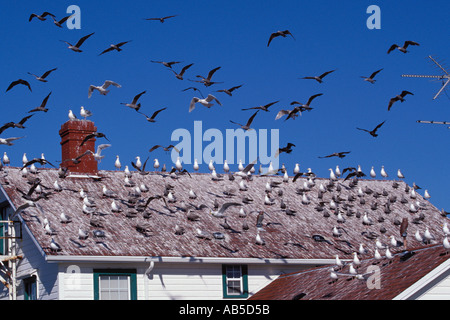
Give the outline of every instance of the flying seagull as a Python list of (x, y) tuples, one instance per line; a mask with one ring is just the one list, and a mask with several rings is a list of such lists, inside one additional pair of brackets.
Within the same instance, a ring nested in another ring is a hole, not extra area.
[(13, 145), (12, 141), (14, 141), (25, 137), (11, 137), (9, 138), (0, 138), (0, 145), (6, 145), (11, 146)]
[(295, 144), (291, 143), (287, 143), (286, 147), (280, 148), (278, 148), (277, 152), (276, 150), (275, 158), (278, 157), (279, 154), (283, 152), (288, 153), (288, 154), (292, 152), (292, 147), (295, 147)]
[(45, 159), (39, 158), (33, 158), (33, 159), (26, 162), (21, 169), (25, 168), (26, 167), (30, 166), (35, 163), (40, 163), (38, 164), (43, 165), (47, 164), (51, 165), (51, 166), (56, 168), (52, 163)]
[(186, 70), (192, 66), (193, 64), (192, 62), (191, 64), (184, 66), (180, 72), (181, 73), (177, 73), (172, 69), (168, 69), (170, 70), (174, 73), (176, 78), (180, 80), (183, 80), (183, 76)]
[(58, 27), (62, 28), (62, 24), (66, 22), (69, 18), (73, 16), (74, 15), (71, 15), (67, 16), (58, 21), (54, 16), (51, 16), (53, 20), (55, 25)]
[(29, 111), (28, 112), (28, 113), (41, 111), (46, 112), (49, 110), (45, 107), (50, 96), (52, 92), (50, 92), (44, 99), (39, 107), (37, 107)]
[(289, 30), (285, 30), (283, 31), (279, 31), (275, 32), (270, 35), (269, 40), (267, 44), (267, 46), (268, 48), (271, 42), (274, 38), (279, 36), (286, 37), (287, 35), (291, 35), (291, 36), (295, 41), (295, 39)]
[(106, 80), (102, 86), (98, 86), (90, 85), (88, 92), (88, 98), (91, 98), (92, 94), (94, 89), (99, 91), (101, 95), (106, 95), (109, 91), (110, 90), (105, 90), (111, 85), (112, 85), (120, 89), (121, 85), (109, 80)]
[(33, 13), (31, 14), (29, 18), (29, 22), (33, 20), (32, 19), (36, 17), (37, 18), (42, 21), (44, 21), (47, 19), (44, 17), (49, 16), (55, 17), (52, 13), (46, 12), (44, 12), (40, 15)]
[(43, 82), (49, 82), (46, 79), (47, 76), (52, 72), (58, 69), (56, 68), (49, 70), (45, 72), (42, 76), (38, 76), (29, 72), (27, 73), (35, 77), (36, 79), (37, 80)]
[(218, 82), (212, 82), (211, 79), (215, 72), (221, 68), (220, 66), (215, 68), (210, 71), (209, 72), (207, 77), (206, 78), (200, 75), (195, 76), (202, 79), (203, 80), (196, 81), (198, 80), (194, 80), (195, 82), (199, 82), (204, 84), (207, 87), (213, 85), (211, 84), (220, 83)]
[(365, 79), (363, 80), (369, 82), (373, 84), (374, 84), (376, 80), (373, 79), (379, 72), (383, 70), (384, 69), (380, 69), (372, 73), (369, 77), (361, 76), (361, 78)]
[(204, 97), (204, 96), (200, 90), (198, 88), (194, 87), (189, 87), (187, 88), (182, 90), (182, 92), (189, 90), (198, 91), (202, 97), (203, 99)]
[(286, 121), (291, 118), (294, 119), (305, 110), (309, 111), (313, 109), (310, 106), (311, 102), (317, 97), (322, 95), (324, 94), (320, 93), (318, 94), (312, 95), (308, 100), (306, 104), (303, 104), (297, 101), (294, 101), (289, 104), (292, 105), (299, 105), (290, 110), (280, 110), (277, 114), (275, 120), (277, 120), (283, 116), (287, 114), (288, 115), (285, 120)]
[(29, 115), (21, 119), (18, 123), (10, 122), (6, 123), (2, 126), (0, 128), (0, 134), (4, 131), (9, 128), (19, 128), (23, 129), (25, 128), (24, 125), (27, 120), (33, 116), (34, 115)]
[(227, 209), (233, 206), (242, 206), (242, 204), (234, 202), (226, 202), (228, 203), (224, 203), (221, 207), (216, 210), (212, 210), (206, 205), (201, 205), (208, 207), (210, 210), (210, 214), (214, 216), (214, 217), (221, 218), (225, 217), (225, 215), (224, 214)]
[(273, 105), (279, 102), (279, 101), (280, 100), (276, 101), (270, 103), (263, 106), (254, 107), (242, 109), (243, 110), (251, 110), (253, 109), (262, 110), (266, 112), (269, 112), (268, 108)]
[(82, 49), (81, 51), (80, 47), (88, 38), (94, 34), (95, 33), (91, 33), (79, 39), (77, 43), (74, 45), (66, 41), (62, 40), (59, 41), (66, 43), (68, 46), (68, 48), (75, 52), (82, 52)]
[(154, 146), (148, 151), (151, 152), (159, 148), (163, 148), (164, 151), (168, 151), (173, 148), (173, 149), (179, 153), (180, 152), (175, 146), (171, 145), (170, 145), (166, 147), (164, 147), (160, 145), (156, 145)]
[(335, 71), (336, 70), (330, 70), (332, 71), (328, 71), (324, 73), (319, 76), (309, 76), (301, 78), (298, 79), (311, 79), (315, 80), (320, 83), (321, 83), (323, 82), (323, 78), (329, 74)]
[(88, 150), (86, 151), (81, 155), (76, 158), (76, 160), (78, 160), (82, 157), (88, 154), (92, 154), (95, 160), (97, 161), (101, 161), (104, 157), (104, 155), (101, 155), (102, 150), (103, 150), (111, 146), (111, 144), (100, 144), (97, 148), (96, 152), (95, 153), (91, 150)]
[(363, 131), (368, 132), (371, 136), (376, 137), (378, 136), (377, 131), (385, 122), (384, 120), (383, 122), (382, 122), (376, 126), (373, 130), (370, 130), (358, 128), (356, 129)]
[(217, 92), (223, 92), (229, 95), (230, 96), (232, 96), (232, 92), (235, 90), (240, 88), (241, 87), (243, 86), (241, 85), (237, 85), (239, 86), (235, 86), (229, 89), (223, 89), (215, 91)]
[(165, 67), (172, 68), (172, 65), (177, 64), (182, 62), (180, 61), (172, 61), (168, 62), (162, 61), (157, 61), (151, 60), (152, 63), (159, 63), (165, 66)]
[(348, 154), (351, 152), (337, 152), (326, 156), (320, 156), (317, 158), (327, 158), (336, 157), (343, 158)]
[(141, 112), (138, 112), (144, 115), (146, 117), (147, 121), (152, 123), (156, 122), (155, 117), (162, 111), (166, 109), (167, 108), (164, 108), (160, 109), (154, 112), (151, 117), (150, 117), (145, 114)]
[(402, 52), (405, 53), (409, 52), (406, 50), (409, 45), (414, 45), (419, 46), (419, 43), (412, 41), (405, 41), (403, 46), (402, 47), (396, 44), (392, 44), (390, 48), (389, 48), (387, 52), (388, 54), (394, 50), (397, 49)]
[(121, 104), (136, 110), (137, 112), (140, 108), (141, 106), (140, 102), (139, 104), (137, 103), (139, 99), (142, 95), (146, 93), (146, 91), (144, 91), (136, 95), (133, 99), (131, 103), (121, 103)]
[(408, 91), (405, 90), (400, 93), (402, 94), (397, 95), (394, 97), (390, 99), (388, 106), (388, 111), (389, 111), (395, 102), (398, 101), (404, 102), (405, 100), (404, 98), (407, 94), (414, 95), (414, 94)]
[(119, 52), (123, 50), (120, 47), (131, 41), (131, 40), (129, 41), (121, 42), (117, 44), (111, 44), (110, 47), (101, 52), (99, 55), (101, 55), (108, 52), (115, 50)]
[(192, 112), (195, 108), (195, 104), (198, 103), (199, 103), (208, 108), (212, 107), (214, 104), (210, 102), (212, 101), (216, 101), (221, 107), (222, 105), (218, 99), (214, 96), (210, 94), (206, 97), (207, 98), (201, 99), (197, 97), (193, 97), (191, 100), (189, 108), (189, 112)]
[(27, 81), (22, 79), (18, 79), (18, 80), (11, 82), (11, 83), (8, 87), (6, 91), (6, 92), (13, 88), (15, 86), (19, 84), (27, 86), (29, 89), (31, 93), (32, 91), (30, 84)]
[(81, 146), (89, 140), (95, 137), (96, 138), (104, 138), (109, 141), (109, 140), (104, 133), (98, 132), (94, 132), (92, 133), (87, 135), (83, 140), (80, 145)]
[(161, 21), (159, 22), (164, 23), (166, 19), (172, 18), (178, 16), (176, 15), (169, 15), (171, 16), (167, 16), (158, 18), (146, 18), (143, 20), (156, 21)]
[(232, 123), (238, 125), (245, 131), (247, 131), (251, 129), (250, 126), (255, 117), (259, 111), (259, 110), (255, 112), (248, 120), (246, 124), (247, 125), (243, 125), (235, 122), (231, 120), (229, 121)]

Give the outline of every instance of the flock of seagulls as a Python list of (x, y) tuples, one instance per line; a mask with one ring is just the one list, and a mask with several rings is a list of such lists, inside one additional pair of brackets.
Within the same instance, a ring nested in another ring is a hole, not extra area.
[[(387, 191), (383, 193), (359, 186), (359, 179), (367, 175), (359, 168), (330, 169), (330, 179), (318, 180), (311, 169), (301, 173), (297, 163), (293, 172), (295, 176), (290, 182), (299, 184), (295, 194), (300, 198), (283, 198), (282, 185), (289, 182), (289, 176), (286, 169), (269, 169), (263, 203), (258, 204), (265, 209), (245, 213), (245, 205), (252, 202), (251, 187), (256, 161), (244, 167), (241, 162), (237, 172), (231, 172), (228, 163), (224, 163), (224, 175), (218, 174), (214, 165), (210, 162), (211, 183), (224, 183), (227, 177), (231, 184), (224, 186), (224, 195), (234, 199), (219, 204), (216, 197), (212, 203), (188, 204), (179, 202), (173, 188), (167, 182), (164, 192), (144, 198), (144, 194), (150, 191), (144, 183), (137, 183), (133, 175), (137, 175), (141, 178), (155, 174), (145, 170), (149, 157), (142, 163), (139, 156), (131, 165), (137, 172), (132, 174), (127, 165), (124, 170), (124, 188), (129, 191), (127, 201), (115, 200), (120, 190), (112, 190), (103, 185), (101, 191), (102, 196), (112, 198), (111, 209), (114, 213), (125, 213), (135, 217), (138, 212), (144, 214), (146, 209), (153, 200), (161, 200), (161, 205), (171, 212), (181, 211), (185, 213), (186, 221), (194, 223), (202, 219), (202, 210), (207, 209), (210, 215), (218, 220), (225, 232), (232, 230), (229, 217), (235, 214), (232, 208), (239, 209), (239, 216), (244, 217), (256, 213), (254, 244), (267, 247), (268, 243), (264, 236), (264, 231), (268, 226), (267, 217), (273, 218), (282, 213), (294, 217), (300, 214), (289, 206), (295, 201), (305, 206), (315, 205), (314, 210), (326, 219), (335, 219), (336, 224), (327, 235), (311, 235), (312, 241), (328, 243), (327, 238), (340, 239), (345, 237), (346, 231), (344, 227), (354, 216), (365, 226), (373, 226), (382, 219), (387, 220), (387, 215), (392, 211), (391, 206), (399, 203), (408, 204), (409, 212), (414, 214), (410, 221), (416, 224), (423, 224), (427, 217), (423, 216), (428, 204), (414, 199), (415, 188), (404, 192), (411, 198), (394, 199)], [(33, 194), (42, 187), (40, 179), (27, 171), (37, 163), (44, 165), (50, 163), (41, 158), (25, 162), (20, 170), (23, 176), (31, 186), (29, 191), (23, 193), (26, 202), (15, 214), (31, 207), (40, 207), (38, 203), (42, 198), (51, 199), (53, 193), (63, 192), (66, 174), (63, 168), (58, 169), (60, 181), (55, 181), (52, 187), (53, 191), (33, 199)], [(362, 236), (375, 241), (374, 255), (378, 256), (381, 249), (386, 249), (386, 257), (391, 258), (392, 254), (388, 249), (398, 248), (406, 243), (407, 225), (404, 220), (398, 222), (394, 220), (395, 225), (401, 226), (400, 234), (403, 240), (402, 245), (394, 237), (390, 245), (380, 243), (380, 234), (384, 233), (381, 226), (378, 234), (368, 232)], [(293, 120), (303, 112), (312, 110), (311, 102), (324, 94), (318, 93), (309, 97), (306, 103), (291, 101), (292, 110), (282, 110), (277, 113), (275, 120), (285, 117)], [(171, 171), (166, 171), (165, 164), (159, 172), (160, 164), (156, 158), (152, 161), (156, 174), (176, 180), (186, 174), (192, 179), (191, 174), (182, 166), (179, 157)], [(189, 112), (193, 111), (197, 103), (210, 109), (214, 104), (223, 105), (211, 92), (205, 98), (197, 87), (189, 87), (182, 91), (191, 89), (200, 93), (203, 98), (193, 97), (189, 104)], [(244, 130), (251, 130), (253, 122), (259, 112), (271, 112), (270, 108), (280, 102), (278, 100), (260, 106), (245, 108), (241, 110), (256, 110), (244, 124), (228, 120)], [(185, 75), (195, 63), (185, 64), (178, 73), (174, 69), (181, 61), (163, 61), (151, 60), (151, 62), (160, 64), (175, 75), (177, 80), (184, 80)], [(136, 94), (131, 103), (120, 103), (143, 115), (148, 122), (154, 122), (158, 114), (168, 108), (156, 109), (150, 117), (141, 111), (139, 100), (146, 91)], [(222, 67), (218, 66), (209, 71), (207, 76), (197, 75), (189, 81), (201, 84), (206, 88), (223, 83), (212, 79)], [(93, 221), (96, 210), (96, 200), (80, 193), (84, 213), (91, 217), (91, 225), (99, 226), (99, 221)], [(87, 93), (90, 99), (95, 89), (102, 95), (108, 94), (110, 85), (120, 89), (120, 84), (107, 79), (101, 86), (90, 85)], [(79, 163), (86, 154), (92, 154), (98, 162), (105, 158), (102, 152), (112, 144), (101, 144), (97, 148), (96, 152), (89, 150), (76, 158), (65, 160)], [(79, 39), (75, 44), (61, 40), (68, 45), (68, 49), (78, 53), (84, 52), (79, 48), (95, 33), (91, 33)], [(32, 14), (29, 19), (30, 23), (35, 18), (44, 22), (47, 16), (51, 17), (59, 28), (70, 16), (58, 21), (53, 14), (46, 12), (40, 15)], [(17, 123), (9, 122), (0, 127), (0, 134), (9, 128), (25, 128), (24, 124), (33, 115), (29, 115)], [(427, 228), (423, 234), (416, 232), (415, 239), (425, 244), (437, 239)], [(212, 236), (218, 240), (224, 234), (196, 228), (196, 234), (198, 238), (206, 239)], [(289, 30), (273, 32), (270, 36), (266, 47), (276, 38), (294, 37)], [(406, 41), (402, 47), (395, 44), (389, 48), (388, 54), (396, 49), (406, 54), (408, 46), (419, 46), (415, 41)], [(396, 101), (404, 102), (406, 95), (414, 94), (405, 90), (389, 100), (388, 112)], [(333, 69), (316, 76), (306, 76), (299, 79), (315, 80), (322, 85), (325, 77), (337, 70)], [(98, 55), (114, 51), (121, 51), (123, 46), (131, 41), (112, 44)], [(46, 82), (51, 73), (58, 69), (54, 67), (40, 76), (29, 72), (37, 81)], [(18, 85), (24, 85), (32, 92), (30, 83), (20, 78), (9, 85), (6, 92)], [(52, 93), (51, 91), (38, 107), (29, 111), (31, 113), (40, 111), (47, 112), (46, 105)], [(241, 88), (242, 84), (225, 89), (215, 90), (231, 97), (235, 91)], [(148, 152), (152, 152), (160, 148), (164, 151), (176, 150), (176, 146), (156, 144)], [(295, 144), (290, 142), (284, 147), (278, 149), (277, 155), (283, 153), (290, 154)], [(174, 230), (175, 235), (184, 235), (187, 228), (180, 221)], [(369, 206), (366, 213), (359, 212), (352, 209), (354, 201), (359, 201), (360, 206)], [(384, 121), (371, 130), (356, 128), (369, 133), (373, 138), (378, 136), (378, 132)], [(24, 137), (0, 138), (0, 144), (11, 146), (14, 141)], [(380, 69), (362, 79), (374, 85), (376, 75), (384, 69)], [(86, 121), (93, 113), (81, 106), (79, 115)], [(333, 153), (319, 158), (346, 157), (351, 151)], [(354, 251), (354, 264), (358, 265), (358, 256), (370, 252), (360, 246), (359, 252)], [(177, 16), (172, 15), (158, 18), (148, 18), (144, 20), (164, 22)], [(184, 191), (193, 202), (199, 196), (192, 188)], [(49, 247), (55, 252), (63, 249), (52, 237)], [(90, 235), (86, 230), (79, 227), (79, 240), (86, 240)], [(384, 215), (369, 217), (367, 212), (376, 212), (382, 206)], [(96, 229), (93, 237), (100, 238), (105, 237), (105, 231)], [(72, 222), (71, 218), (61, 214), (61, 223), (68, 224)], [(116, 170), (121, 170), (122, 164), (117, 155), (114, 163)], [(54, 235), (54, 229), (47, 223), (44, 228), (49, 235)], [(5, 152), (1, 167), (9, 165), (10, 161)], [(141, 225), (135, 227), (138, 232), (146, 232), (147, 227)], [(388, 176), (383, 166), (380, 173), (385, 180)], [(345, 190), (352, 190), (346, 199), (341, 197)], [(246, 220), (242, 227), (243, 232), (250, 229)], [(69, 110), (69, 119), (78, 120), (71, 110)], [(400, 188), (400, 183), (394, 181), (391, 186), (396, 189)], [(377, 177), (372, 167), (369, 175), (373, 178)], [(193, 167), (195, 171), (199, 170), (197, 160)], [(398, 179), (405, 179), (399, 170)], [(271, 209), (278, 204), (281, 206), (279, 210)], [(445, 237), (443, 244), (448, 246), (448, 239)], [(356, 269), (351, 269), (350, 274), (357, 274)], [(243, 196), (241, 201), (235, 201), (239, 195)], [(427, 200), (429, 196), (427, 189), (424, 196)], [(340, 177), (348, 171), (346, 179)], [(82, 144), (91, 138), (86, 136)], [(278, 179), (280, 173), (284, 174), (282, 178)], [(337, 265), (342, 264), (337, 259)], [(7, 179), (6, 173), (2, 178)], [(124, 210), (124, 206), (131, 210)]]

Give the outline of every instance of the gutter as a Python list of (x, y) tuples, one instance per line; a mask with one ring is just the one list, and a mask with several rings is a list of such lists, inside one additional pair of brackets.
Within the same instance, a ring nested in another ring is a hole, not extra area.
[(335, 259), (281, 259), (259, 258), (240, 258), (218, 257), (177, 257), (155, 256), (81, 256), (59, 255), (46, 255), (45, 260), (50, 263), (60, 263), (67, 262), (71, 263), (78, 262), (82, 263), (83, 262), (132, 263), (147, 263), (151, 261), (162, 263), (197, 263), (220, 264), (265, 264), (292, 265), (296, 264), (315, 265), (330, 265), (335, 264)]

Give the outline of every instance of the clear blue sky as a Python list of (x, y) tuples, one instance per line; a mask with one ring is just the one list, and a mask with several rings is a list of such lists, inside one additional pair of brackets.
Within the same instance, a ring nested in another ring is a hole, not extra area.
[[(14, 165), (19, 167), (24, 151), (30, 159), (44, 153), (47, 159), (55, 162), (61, 159), (59, 129), (66, 120), (69, 108), (79, 115), (80, 106), (84, 106), (95, 114), (90, 118), (111, 141), (112, 147), (104, 151), (106, 158), (98, 165), (102, 169), (114, 169), (115, 155), (119, 155), (123, 164), (130, 164), (136, 156), (156, 158), (170, 167), (171, 155), (160, 150), (151, 153), (147, 151), (155, 144), (169, 145), (173, 131), (181, 127), (193, 132), (194, 121), (202, 121), (203, 129), (216, 128), (225, 134), (225, 130), (237, 128), (229, 120), (245, 123), (252, 112), (240, 110), (280, 100), (268, 113), (260, 112), (254, 120), (254, 129), (279, 129), (281, 147), (290, 141), (296, 145), (292, 154), (282, 154), (280, 160), (291, 171), (295, 163), (299, 163), (302, 171), (309, 167), (320, 177), (329, 177), (329, 168), (360, 165), (367, 174), (373, 165), (378, 173), (383, 164), (391, 178), (396, 178), (396, 169), (401, 169), (409, 184), (415, 183), (431, 193), (431, 202), (439, 208), (450, 210), (449, 189), (449, 129), (443, 125), (417, 124), (416, 119), (450, 121), (450, 99), (444, 94), (432, 101), (441, 84), (425, 79), (401, 78), (402, 73), (440, 74), (426, 56), (431, 55), (441, 60), (449, 59), (449, 1), (187, 1), (4, 1), (0, 4), (1, 56), (2, 74), (0, 88), (1, 122), (18, 121), (52, 92), (48, 104), (49, 112), (35, 114), (26, 125), (27, 129), (7, 129), (1, 137), (27, 136), (10, 147), (0, 145), (0, 152), (8, 151)], [(67, 7), (74, 4), (81, 8), (81, 30), (58, 29), (50, 19), (27, 21), (31, 13), (51, 12), (59, 19), (65, 16)], [(313, 110), (292, 121), (274, 120), (276, 113), (295, 100), (304, 102), (315, 93), (324, 93), (312, 103)], [(199, 105), (192, 113), (188, 113), (189, 102), (198, 92), (180, 90), (195, 85), (205, 94), (212, 93), (224, 104), (207, 109)], [(144, 117), (119, 103), (131, 101), (136, 94), (144, 90), (141, 111), (150, 114), (163, 106), (168, 109), (158, 115), (156, 123), (147, 123)], [(194, 63), (182, 82), (163, 66), (149, 60), (184, 61), (173, 68), (178, 71), (182, 65)], [(87, 95), (89, 84), (100, 85), (105, 79), (121, 83), (122, 88), (112, 88), (108, 96), (100, 96), (96, 91), (89, 100)], [(381, 8), (381, 30), (370, 30), (366, 27), (367, 7), (374, 4)], [(207, 73), (216, 66), (221, 66), (212, 79), (225, 82), (208, 88), (188, 80)], [(406, 39), (421, 43), (406, 54), (396, 51), (386, 54), (392, 43), (402, 44)], [(83, 53), (71, 52), (61, 40), (76, 43), (79, 38), (92, 32), (96, 33), (82, 45)], [(396, 103), (391, 111), (387, 111), (388, 100), (403, 90), (414, 92), (404, 103)], [(272, 31), (289, 29), (295, 38), (275, 38), (268, 48), (267, 42)], [(321, 84), (298, 77), (317, 75), (332, 69), (337, 69)], [(49, 83), (38, 82), (26, 72), (40, 74), (55, 67), (59, 69), (48, 77)], [(10, 82), (20, 78), (30, 81), (33, 93), (21, 85), (5, 93)], [(129, 40), (122, 51), (97, 55), (111, 44)], [(379, 130), (379, 137), (373, 138), (355, 127), (371, 129), (386, 119), (385, 125)], [(374, 86), (359, 78), (383, 67)], [(352, 151), (346, 158), (319, 159), (318, 157), (341, 151)], [(243, 84), (231, 97), (214, 91)], [(142, 19), (169, 15), (178, 16), (163, 23)], [(209, 172), (204, 164), (201, 171)]]

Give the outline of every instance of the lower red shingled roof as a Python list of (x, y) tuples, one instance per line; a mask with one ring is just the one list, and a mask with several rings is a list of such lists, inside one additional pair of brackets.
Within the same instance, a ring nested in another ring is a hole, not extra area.
[[(379, 287), (375, 286), (375, 272), (365, 276), (363, 280), (351, 276), (349, 272), (350, 262), (346, 263), (337, 273), (339, 274), (337, 280), (330, 278), (330, 269), (337, 266), (318, 267), (299, 272), (282, 275), (249, 298), (249, 300), (294, 300), (298, 299), (307, 300), (391, 300), (407, 289), (434, 269), (449, 259), (450, 253), (441, 245), (438, 244), (414, 250), (397, 253), (391, 261), (384, 257), (384, 252), (380, 250), (383, 255), (383, 260), (376, 260), (371, 257), (367, 259), (361, 259), (361, 264), (357, 269), (358, 274), (364, 274), (372, 268), (379, 271)], [(366, 283), (373, 284), (371, 288)]]

